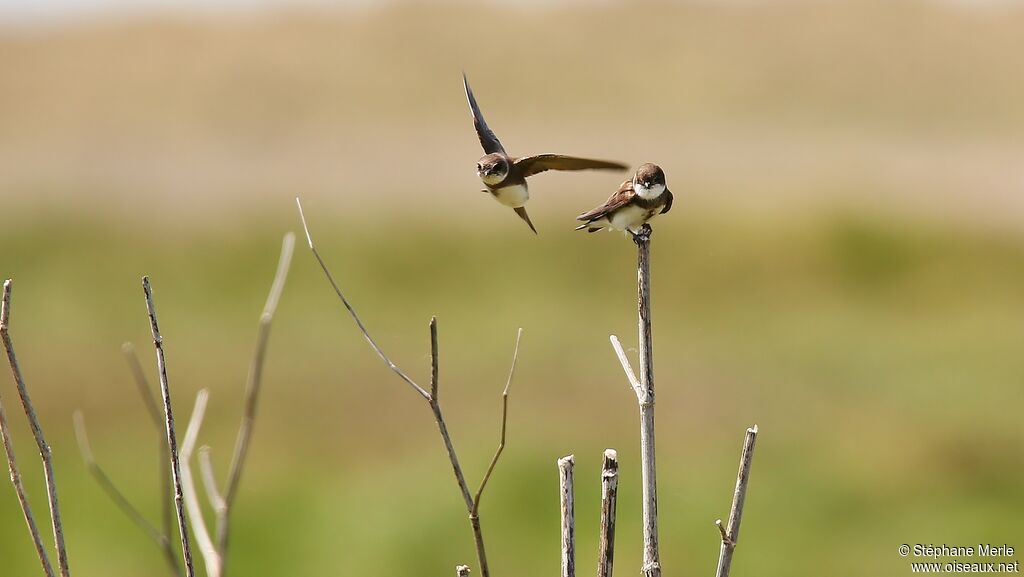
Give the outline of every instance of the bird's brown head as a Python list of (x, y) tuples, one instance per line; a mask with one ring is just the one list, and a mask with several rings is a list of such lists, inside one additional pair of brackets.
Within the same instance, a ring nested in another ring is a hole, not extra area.
[(664, 172), (659, 166), (652, 163), (645, 163), (638, 168), (633, 179), (634, 187), (634, 191), (640, 196), (647, 199), (659, 197), (666, 188), (666, 178)]
[(509, 170), (508, 161), (502, 155), (496, 154), (489, 154), (480, 158), (477, 164), (477, 174), (485, 184), (492, 185), (498, 184), (504, 180), (508, 174)]

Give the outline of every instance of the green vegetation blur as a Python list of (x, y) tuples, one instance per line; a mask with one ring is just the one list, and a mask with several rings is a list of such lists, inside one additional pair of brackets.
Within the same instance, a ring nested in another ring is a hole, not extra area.
[[(102, 21), (23, 31), (4, 29), (0, 41), (0, 276), (15, 278), (10, 330), (33, 398), (53, 448), (72, 570), (77, 575), (168, 575), (158, 549), (115, 508), (88, 474), (75, 446), (70, 415), (82, 409), (98, 460), (129, 497), (157, 521), (160, 432), (150, 422), (119, 348), (133, 341), (155, 386), (155, 364), (139, 279), (151, 275), (181, 434), (199, 388), (212, 395), (200, 443), (209, 445), (221, 480), (230, 460), (256, 328), (284, 232), (298, 232), (293, 267), (273, 326), (255, 435), (234, 518), (229, 568), (234, 575), (445, 574), (476, 559), (464, 509), (428, 407), (377, 359), (341, 306), (305, 245), (293, 197), (300, 195), (319, 249), (376, 340), (407, 373), (426, 384), (429, 364), (428, 320), (439, 318), (441, 396), (469, 483), (478, 483), (497, 443), (501, 396), (518, 326), (525, 330), (510, 399), (508, 446), (483, 499), (481, 516), (494, 576), (555, 574), (559, 568), (557, 457), (576, 454), (578, 569), (586, 574), (595, 563), (601, 451), (618, 448), (621, 466), (616, 572), (634, 575), (641, 562), (637, 405), (607, 339), (612, 332), (636, 355), (635, 246), (622, 235), (573, 233), (574, 215), (604, 200), (624, 175), (541, 174), (530, 184), (536, 237), (512, 213), (479, 193), (472, 165), (480, 153), (462, 95), (460, 70), (467, 71), (488, 122), (513, 154), (555, 152), (661, 163), (677, 200), (673, 212), (655, 221), (652, 258), (662, 562), (667, 575), (710, 574), (718, 558), (717, 518), (727, 516), (745, 427), (761, 427), (734, 575), (899, 575), (910, 571), (896, 549), (903, 543), (1024, 545), (1020, 415), (1024, 374), (1024, 217), (1019, 134), (1024, 127), (1023, 10), (1003, 6), (848, 2), (827, 4), (627, 4), (509, 7), (388, 5), (331, 11)], [(0, 574), (40, 574), (13, 490), (0, 482)], [(5, 367), (0, 392), (37, 518), (45, 520), (46, 502), (37, 455)]]

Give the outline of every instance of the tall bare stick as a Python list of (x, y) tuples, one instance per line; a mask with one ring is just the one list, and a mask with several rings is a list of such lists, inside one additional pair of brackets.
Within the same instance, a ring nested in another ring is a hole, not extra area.
[(184, 503), (192, 524), (192, 529), (196, 537), (196, 542), (204, 561), (208, 577), (219, 577), (221, 572), (221, 560), (206, 525), (199, 500), (191, 468), (191, 459), (206, 410), (208, 399), (208, 393), (207, 389), (201, 389), (197, 395), (194, 407), (182, 442), (179, 456), (181, 473), (181, 480)]
[(661, 571), (658, 537), (657, 491), (655, 453), (655, 422), (654, 418), (655, 398), (652, 340), (650, 292), (650, 241), (652, 230), (646, 223), (633, 238), (638, 247), (638, 317), (640, 376), (636, 377), (616, 336), (611, 336), (612, 344), (638, 400), (640, 413), (643, 533), (644, 545), (642, 573), (647, 577), (660, 577)]
[[(70, 576), (53, 466), (51, 449), (45, 440), (41, 425), (30, 399), (17, 359), (9, 333), (9, 322), (12, 280), (8, 279), (4, 282), (0, 312), (0, 334), (5, 348), (22, 405), (37, 445), (42, 460), (56, 550), (59, 571), (62, 577)], [(8, 453), (10, 459), (12, 453)]]
[(561, 577), (575, 577), (575, 536), (574, 513), (574, 455), (569, 455), (558, 459), (560, 494), (561, 544)]
[(155, 350), (164, 411), (166, 436), (171, 466), (171, 474), (174, 487), (175, 504), (186, 577), (194, 577), (194, 569), (189, 538), (188, 529), (183, 502), (181, 478), (171, 398), (169, 388), (163, 344), (163, 340), (159, 330), (149, 277), (144, 275), (142, 282), (154, 346)]
[(255, 420), (272, 320), (285, 285), (293, 253), (295, 235), (290, 232), (283, 237), (280, 257), (271, 288), (259, 321), (256, 346), (251, 362), (246, 384), (243, 416), (239, 429), (227, 481), (220, 504), (216, 511), (217, 526), (216, 530), (218, 555), (221, 562), (221, 574), (224, 573), (229, 543), (230, 517), (248, 452)]
[(165, 438), (163, 419), (161, 410), (132, 343), (127, 342), (122, 345), (122, 351), (133, 375), (135, 384), (151, 418), (157, 433), (159, 465), (161, 513), (161, 532), (163, 536), (163, 544), (162, 549), (165, 558), (175, 574), (180, 574), (181, 569), (173, 550), (171, 539), (174, 513), (173, 498), (171, 483), (170, 461), (167, 444)]
[[(475, 496), (470, 491), (445, 422), (439, 398), (439, 367), (437, 325), (436, 318), (432, 318), (430, 322), (431, 357), (430, 388), (429, 392), (418, 384), (395, 364), (384, 352), (370, 335), (356, 312), (342, 292), (329, 269), (315, 247), (300, 201), (296, 198), (297, 205), (309, 247), (336, 294), (363, 335), (375, 352), (396, 375), (405, 382), (427, 402), (435, 419), (441, 437), (446, 449), (460, 493), (465, 503), (472, 530), (482, 577), (490, 577), (479, 514), (479, 505), (483, 491), (504, 448), (505, 442), (505, 426), (507, 419), (507, 395), (518, 357), (518, 346), (522, 331), (518, 331), (512, 368), (502, 396), (502, 425), (499, 445)], [(459, 574), (464, 569), (468, 575), (468, 566), (459, 566)]]
[(598, 567), (597, 572), (597, 577), (612, 577), (613, 568), (618, 476), (618, 465), (617, 452), (613, 449), (606, 449), (603, 456), (601, 483), (602, 489), (602, 502), (600, 522)]
[(738, 541), (741, 521), (743, 511), (758, 428), (755, 424), (746, 431), (728, 523), (727, 527), (723, 528), (721, 519), (715, 520), (721, 535), (720, 556), (716, 573), (716, 577), (728, 577), (730, 573), (733, 554)]
[(13, 485), (35, 549), (47, 577), (56, 577), (43, 543), (22, 483), (20, 474), (2, 403), (0, 401), (0, 433), (7, 460), (11, 481)]

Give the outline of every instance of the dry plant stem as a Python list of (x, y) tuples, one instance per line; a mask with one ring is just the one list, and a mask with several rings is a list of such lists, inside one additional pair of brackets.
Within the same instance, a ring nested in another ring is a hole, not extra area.
[(640, 450), (641, 481), (643, 488), (643, 574), (647, 577), (659, 577), (662, 573), (662, 563), (658, 552), (657, 535), (657, 475), (654, 460), (654, 363), (651, 343), (650, 292), (650, 225), (644, 224), (639, 234), (634, 237), (637, 245), (637, 296), (639, 312), (640, 354)]
[(640, 398), (642, 485), (643, 489), (643, 523), (644, 551), (642, 572), (648, 577), (660, 577), (661, 571), (658, 537), (657, 494), (655, 455), (655, 386), (654, 382), (650, 293), (650, 238), (652, 231), (649, 225), (644, 225), (635, 239), (638, 249), (638, 302), (639, 318), (638, 322), (641, 390), (643, 394)]
[(471, 494), (450, 434), (445, 423), (438, 392), (437, 318), (430, 319), (430, 393), (394, 364), (373, 338), (339, 287), (327, 265), (315, 247), (300, 200), (296, 197), (295, 202), (299, 209), (299, 214), (309, 247), (335, 292), (361, 333), (380, 358), (399, 378), (411, 386), (429, 405), (453, 470), (469, 516), (481, 577), (490, 577), (490, 572), (487, 566), (487, 555), (483, 545), (483, 533), (480, 527), (479, 506), (483, 491), (505, 447), (505, 427), (507, 422), (509, 389), (519, 356), (519, 339), (523, 333), (521, 328), (516, 336), (516, 345), (512, 360), (512, 367), (502, 395), (502, 430), (498, 447), (477, 490), (475, 497)]
[(561, 577), (575, 577), (575, 537), (574, 514), (574, 455), (569, 455), (558, 460), (560, 495), (561, 543)]
[(650, 238), (653, 230), (646, 223), (633, 238), (638, 248), (638, 318), (640, 373), (639, 379), (634, 373), (616, 335), (611, 335), (610, 340), (638, 400), (640, 413), (643, 535), (644, 543), (642, 573), (647, 577), (660, 577), (661, 571), (658, 538), (656, 467), (655, 452), (655, 421), (654, 417), (655, 395), (653, 363), (650, 294)]
[(57, 555), (58, 568), (61, 576), (66, 577), (70, 576), (53, 466), (51, 449), (45, 440), (41, 425), (32, 404), (20, 369), (9, 333), (9, 320), (11, 301), (12, 279), (4, 281), (0, 314), (0, 334), (5, 348), (22, 405), (37, 445), (42, 461)]
[(637, 396), (638, 400), (642, 398), (643, 394), (643, 389), (640, 382), (637, 378), (629, 361), (618, 337), (612, 334), (609, 339), (631, 386)]
[(618, 467), (617, 452), (613, 449), (608, 449), (604, 451), (601, 482), (602, 490), (602, 499), (599, 540), (599, 552), (597, 577), (612, 577), (613, 567), (618, 475)]
[(508, 394), (515, 372), (517, 364), (520, 343), (523, 329), (519, 328), (517, 333), (512, 363), (505, 387), (502, 394), (502, 402), (501, 425), (499, 440), (499, 444), (474, 497), (472, 514), (475, 516), (478, 512), (482, 495), (505, 446), (507, 421), (508, 401)]
[(159, 330), (149, 277), (144, 275), (142, 282), (155, 350), (165, 419), (165, 429), (172, 480), (174, 488), (174, 500), (182, 549), (183, 559), (186, 577), (194, 577), (194, 569), (188, 532), (188, 528), (183, 505), (183, 498), (177, 446), (171, 398), (169, 388), (162, 337)]
[(180, 463), (182, 488), (184, 501), (196, 540), (197, 545), (203, 557), (207, 575), (211, 577), (219, 577), (220, 573), (221, 563), (219, 556), (211, 538), (204, 519), (191, 469), (191, 459), (202, 423), (204, 417), (208, 399), (208, 392), (205, 388), (198, 392), (193, 410), (181, 446), (179, 459)]
[[(483, 491), (504, 448), (505, 442), (505, 427), (507, 419), (507, 395), (518, 357), (518, 346), (522, 330), (518, 332), (512, 368), (503, 393), (502, 410), (502, 425), (499, 445), (477, 492), (475, 497), (471, 494), (460, 464), (444, 419), (439, 398), (439, 369), (437, 327), (436, 318), (432, 318), (430, 324), (431, 350), (431, 379), (429, 392), (419, 385), (404, 372), (387, 356), (370, 335), (358, 315), (345, 297), (324, 261), (315, 247), (300, 201), (296, 198), (298, 208), (309, 247), (335, 292), (364, 337), (376, 353), (391, 370), (426, 400), (433, 414), (446, 449), (461, 494), (466, 506), (472, 529), (482, 577), (489, 577), (489, 570), (478, 511)], [(459, 566), (460, 575), (463, 567), (468, 575), (468, 566)]]
[(740, 526), (747, 489), (758, 428), (754, 425), (746, 431), (737, 477), (736, 485), (729, 516), (727, 527), (723, 528), (720, 518), (716, 522), (722, 537), (719, 561), (715, 577), (728, 577), (730, 572), (733, 554), (738, 541)]
[(116, 486), (95, 459), (88, 436), (83, 414), (79, 411), (75, 411), (73, 415), (74, 429), (79, 448), (88, 471), (94, 478), (101, 488), (126, 516), (159, 546), (163, 548), (168, 539), (160, 533), (124, 495)]
[(165, 557), (172, 567), (175, 574), (180, 574), (181, 570), (171, 544), (171, 538), (174, 512), (171, 482), (170, 462), (167, 444), (164, 437), (164, 428), (161, 410), (140, 362), (132, 343), (123, 343), (122, 351), (129, 365), (137, 388), (151, 418), (158, 434), (158, 448), (160, 481), (161, 509), (161, 530), (164, 544), (163, 548)]
[(366, 339), (377, 354), (388, 366), (395, 373), (425, 399), (429, 400), (429, 393), (417, 384), (394, 363), (387, 356), (371, 337), (357, 314), (341, 291), (335, 280), (315, 247), (302, 209), (301, 202), (296, 198), (298, 208), (309, 247), (332, 286), (335, 292)]
[(489, 577), (489, 569), (479, 516), (474, 508), (474, 501), (471, 495), (444, 419), (439, 399), (439, 364), (437, 326), (436, 318), (432, 317), (430, 322), (431, 360), (431, 378), (430, 393), (427, 400), (433, 414), (448, 455), (459, 488), (465, 502), (471, 525), (482, 577)]
[(202, 446), (199, 450), (199, 461), (201, 474), (203, 481), (205, 490), (212, 508), (219, 514), (224, 509), (225, 505), (224, 500), (217, 487), (212, 465), (211, 448), (208, 446)]
[(11, 481), (13, 485), (35, 548), (45, 573), (47, 577), (55, 577), (54, 572), (44, 546), (22, 483), (19, 469), (17, 463), (2, 403), (0, 403), (0, 432), (7, 460)]
[(216, 527), (217, 549), (221, 562), (221, 571), (223, 575), (227, 554), (231, 510), (237, 494), (239, 483), (246, 459), (254, 425), (271, 325), (281, 295), (286, 281), (294, 249), (294, 234), (290, 232), (283, 237), (281, 251), (273, 282), (259, 320), (256, 346), (251, 362), (246, 384), (243, 416), (239, 429), (226, 485), (223, 494), (223, 506), (216, 509), (217, 529)]

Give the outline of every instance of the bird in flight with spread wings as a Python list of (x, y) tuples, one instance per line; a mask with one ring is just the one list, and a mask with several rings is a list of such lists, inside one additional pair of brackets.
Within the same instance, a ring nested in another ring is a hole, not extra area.
[(629, 166), (618, 162), (598, 160), (554, 154), (542, 154), (516, 158), (509, 156), (492, 130), (487, 126), (464, 73), (464, 88), (471, 111), (476, 132), (485, 154), (478, 161), (476, 167), (478, 175), (486, 187), (483, 191), (494, 197), (500, 204), (512, 208), (516, 213), (536, 234), (536, 230), (527, 213), (525, 206), (529, 198), (527, 177), (549, 170), (573, 171), (590, 169), (623, 170)]

